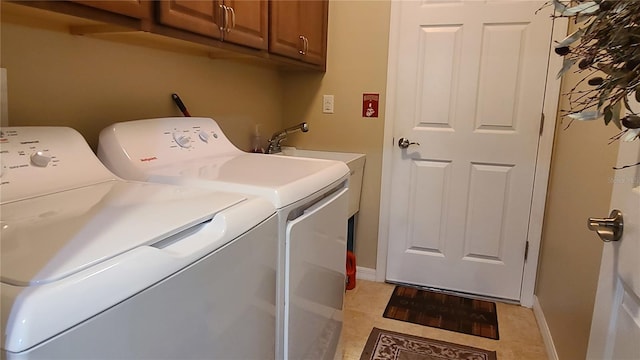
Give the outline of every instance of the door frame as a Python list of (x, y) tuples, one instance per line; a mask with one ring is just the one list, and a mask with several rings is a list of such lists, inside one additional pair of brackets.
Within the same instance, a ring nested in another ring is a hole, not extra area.
[[(541, 241), (547, 191), (555, 131), (557, 122), (561, 80), (556, 78), (557, 71), (562, 67), (562, 57), (556, 55), (550, 50), (547, 71), (546, 85), (542, 112), (546, 120), (540, 137), (536, 162), (532, 200), (527, 237), (529, 244), (527, 261), (525, 261), (520, 298), (520, 305), (531, 308), (534, 302), (534, 292)], [(389, 39), (389, 49), (387, 71), (387, 81), (382, 160), (382, 167), (379, 222), (376, 273), (376, 281), (384, 282), (386, 277), (390, 222), (389, 218), (391, 211), (390, 205), (392, 161), (394, 161), (395, 139), (405, 134), (395, 134), (395, 104), (397, 81), (395, 70), (398, 64), (399, 55), (395, 49), (399, 47), (400, 33), (400, 1), (391, 0), (391, 9)], [(568, 23), (563, 17), (550, 22), (553, 40), (561, 41), (566, 35)]]

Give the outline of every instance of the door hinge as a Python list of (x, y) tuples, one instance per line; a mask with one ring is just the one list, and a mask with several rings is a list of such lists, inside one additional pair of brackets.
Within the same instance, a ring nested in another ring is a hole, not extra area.
[(544, 128), (545, 117), (544, 113), (541, 113), (540, 125), (539, 130), (539, 136), (542, 136)]
[(529, 247), (529, 243), (527, 240), (525, 246), (524, 260), (526, 261), (528, 257)]

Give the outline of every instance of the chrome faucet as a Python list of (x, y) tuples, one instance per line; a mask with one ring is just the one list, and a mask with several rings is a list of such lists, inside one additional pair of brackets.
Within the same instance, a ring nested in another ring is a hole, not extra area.
[(299, 131), (308, 132), (309, 128), (306, 122), (301, 123), (296, 125), (277, 132), (272, 135), (268, 142), (267, 154), (272, 154), (281, 152), (281, 142), (285, 140), (288, 134)]

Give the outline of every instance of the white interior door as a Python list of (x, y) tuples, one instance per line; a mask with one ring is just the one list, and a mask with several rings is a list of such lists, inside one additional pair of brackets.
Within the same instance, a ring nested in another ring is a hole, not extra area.
[[(616, 171), (612, 196), (611, 208), (622, 211), (624, 224), (622, 238), (618, 241), (609, 242), (604, 245), (588, 350), (587, 359), (640, 359), (640, 165)], [(620, 143), (618, 159), (618, 166), (640, 163), (640, 141)]]
[(535, 13), (545, 1), (425, 1), (400, 1), (398, 46), (389, 50), (398, 52), (395, 74), (397, 85), (393, 116), (395, 143), (402, 137), (418, 143), (405, 149), (394, 148), (391, 169), (389, 233), (386, 280), (519, 300), (520, 295), (538, 142), (552, 27), (548, 12)]

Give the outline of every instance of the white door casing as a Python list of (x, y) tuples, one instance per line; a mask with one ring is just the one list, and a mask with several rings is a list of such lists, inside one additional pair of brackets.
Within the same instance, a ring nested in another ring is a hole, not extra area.
[[(528, 235), (536, 238), (533, 254), (537, 258), (553, 128), (549, 123), (542, 139), (542, 151), (537, 152), (539, 123), (542, 110), (552, 23), (547, 13), (535, 14), (543, 3), (539, 1), (483, 2), (427, 2), (403, 1), (392, 3), (388, 94), (383, 163), (383, 182), (378, 267), (378, 280), (386, 268), (386, 280), (432, 286), (517, 300), (521, 300), (524, 247)], [(558, 93), (558, 81), (547, 87), (545, 110), (554, 120)], [(532, 301), (535, 264), (525, 275), (526, 305)], [(400, 136), (422, 144), (402, 151), (395, 144)], [(535, 226), (529, 227), (530, 220), (537, 221)]]
[[(640, 359), (640, 165), (616, 171), (613, 181), (611, 209), (617, 209), (622, 212), (624, 223), (622, 238), (618, 241), (604, 244), (597, 292), (594, 307), (587, 359)], [(640, 162), (640, 141), (620, 142), (617, 165), (622, 166)], [(600, 241), (594, 232), (593, 241)]]

